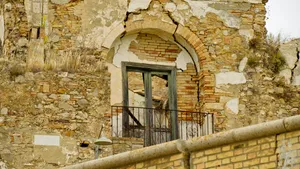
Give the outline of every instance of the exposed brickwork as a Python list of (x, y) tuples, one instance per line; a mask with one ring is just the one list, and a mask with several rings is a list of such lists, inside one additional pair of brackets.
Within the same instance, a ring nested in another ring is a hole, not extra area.
[(192, 163), (195, 168), (198, 169), (210, 168), (215, 167), (224, 169), (228, 168), (233, 169), (245, 168), (249, 167), (256, 168), (276, 168), (276, 156), (275, 152), (276, 146), (276, 136), (273, 136), (250, 141), (237, 143), (207, 150), (194, 153), (192, 153)]
[[(266, 169), (285, 168), (298, 169), (300, 166), (300, 130), (289, 132), (251, 140), (242, 142), (238, 142), (231, 144), (193, 152), (189, 155), (183, 153), (163, 157), (159, 157), (120, 168), (118, 169), (155, 169), (168, 168), (185, 169), (189, 168), (194, 169), (242, 169), (246, 168), (257, 169)], [(204, 137), (210, 137), (209, 135)]]
[(187, 163), (186, 162), (187, 156), (186, 156), (183, 154), (175, 154), (175, 155), (163, 157), (158, 157), (158, 158), (143, 162), (128, 166), (120, 168), (118, 169), (161, 169), (165, 168), (182, 169), (188, 169)]
[(144, 60), (160, 62), (172, 62), (176, 61), (176, 59), (181, 50), (177, 45), (171, 42), (164, 40), (159, 37), (155, 35), (149, 34), (139, 34), (136, 40), (132, 42), (129, 48), (129, 50), (136, 54), (140, 59)]
[(184, 110), (195, 111), (198, 103), (198, 81), (194, 81), (193, 82), (192, 77), (196, 75), (196, 72), (194, 64), (190, 63), (188, 63), (187, 66), (187, 70), (182, 71), (177, 73), (177, 91), (178, 99), (177, 97), (178, 105), (178, 109), (180, 110)]
[(74, 8), (75, 10), (76, 5), (78, 5), (79, 1), (75, 1), (64, 5), (58, 5), (50, 3), (49, 5), (49, 9), (51, 12), (55, 17), (49, 18), (52, 20), (49, 20), (51, 26), (52, 32), (52, 36), (56, 36), (60, 38), (58, 42), (52, 43), (53, 47), (51, 48), (58, 50), (68, 50), (72, 48), (76, 47), (76, 41), (71, 36), (73, 37), (78, 36), (81, 32), (81, 27), (82, 23), (81, 21), (81, 17), (75, 15)]
[(277, 157), (277, 164), (278, 168), (289, 168), (296, 169), (300, 168), (300, 132), (299, 130), (297, 131), (291, 132), (278, 135), (277, 138), (277, 147), (276, 151)]

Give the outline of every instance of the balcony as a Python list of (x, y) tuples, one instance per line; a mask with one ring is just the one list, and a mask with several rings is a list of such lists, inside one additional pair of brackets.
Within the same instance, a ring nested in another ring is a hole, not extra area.
[(132, 138), (132, 140), (143, 140), (144, 144), (144, 147), (158, 144), (166, 142), (173, 140), (180, 139), (186, 140), (191, 138), (196, 137), (212, 134), (214, 131), (214, 115), (211, 113), (197, 112), (187, 111), (173, 110), (169, 110), (150, 108), (138, 107), (116, 106), (111, 106), (111, 134), (113, 138), (129, 140)]

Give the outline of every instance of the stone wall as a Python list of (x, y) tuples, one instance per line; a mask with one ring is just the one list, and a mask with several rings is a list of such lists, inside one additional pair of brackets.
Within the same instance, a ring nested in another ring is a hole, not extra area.
[[(110, 105), (122, 105), (122, 84), (121, 61), (173, 66), (177, 68), (178, 109), (193, 111), (203, 111), (215, 114), (215, 128), (216, 132), (294, 115), (299, 113), (299, 92), (298, 75), (299, 49), (298, 44), (286, 45), (282, 49), (286, 63), (277, 74), (265, 67), (264, 59), (270, 57), (265, 44), (265, 17), (266, 13), (265, 6), (266, 0), (241, 0), (237, 1), (225, 0), (202, 1), (188, 0), (129, 0), (110, 0), (104, 1), (88, 0), (3, 0), (0, 3), (0, 77), (0, 121), (3, 144), (1, 148), (1, 158), (10, 167), (22, 168), (25, 164), (31, 166), (52, 166), (83, 161), (94, 158), (93, 144), (86, 148), (79, 148), (78, 144), (86, 140), (92, 142), (98, 135), (99, 128), (104, 123), (108, 129), (110, 118)], [(58, 135), (61, 141), (58, 151), (67, 157), (60, 161), (56, 159), (49, 162), (41, 154), (31, 158), (29, 154), (38, 150), (34, 144), (34, 135)], [(71, 139), (66, 144), (72, 148), (65, 148), (65, 139)], [(16, 151), (23, 146), (24, 152)], [(110, 148), (102, 155), (109, 154)]]
[[(105, 124), (108, 128), (111, 119), (105, 115), (110, 113), (109, 100), (109, 74), (103, 71), (96, 74), (82, 74), (63, 72), (58, 73), (52, 72), (43, 72), (35, 73), (27, 72), (24, 74), (13, 77), (9, 74), (4, 74), (2, 71), (0, 94), (1, 111), (0, 122), (0, 138), (1, 142), (0, 149), (0, 159), (6, 163), (8, 168), (22, 168), (27, 167), (31, 168), (42, 167), (50, 167), (54, 168), (59, 165), (81, 161), (85, 161), (94, 158), (93, 146), (87, 147), (81, 147), (80, 144), (84, 142), (92, 143), (98, 136), (101, 124)], [(107, 83), (99, 83), (100, 80)]]

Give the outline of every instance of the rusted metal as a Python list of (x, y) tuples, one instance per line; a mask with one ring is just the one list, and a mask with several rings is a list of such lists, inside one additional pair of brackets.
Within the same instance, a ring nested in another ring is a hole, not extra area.
[[(213, 133), (214, 125), (213, 114), (209, 113), (175, 110), (171, 110), (151, 108), (138, 107), (120, 106), (111, 106), (111, 133), (112, 137), (117, 137), (140, 138), (144, 139), (144, 147), (154, 145), (170, 141), (175, 140), (172, 136), (175, 131), (178, 138), (186, 140), (190, 138), (202, 136)], [(123, 126), (122, 117), (129, 117), (128, 126)], [(172, 114), (176, 114), (178, 118), (174, 120), (172, 117)], [(152, 119), (150, 125), (148, 119)], [(175, 129), (171, 128), (176, 125)]]

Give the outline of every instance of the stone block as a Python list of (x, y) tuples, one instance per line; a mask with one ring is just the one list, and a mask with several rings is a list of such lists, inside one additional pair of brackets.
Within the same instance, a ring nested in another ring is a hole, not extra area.
[(34, 143), (32, 144), (36, 145), (51, 146), (60, 146), (60, 136), (48, 135), (34, 135)]
[(131, 0), (128, 8), (128, 12), (138, 12), (139, 10), (146, 9), (149, 7), (151, 0)]
[(230, 111), (230, 113), (238, 114), (239, 110), (239, 100), (240, 99), (236, 98), (234, 99), (233, 99), (227, 102), (226, 105), (226, 109)]
[(44, 45), (43, 40), (31, 40), (29, 44), (28, 55), (26, 59), (27, 68), (30, 70), (35, 71), (39, 71), (43, 70), (44, 66)]
[(246, 79), (243, 73), (233, 72), (221, 72), (223, 73), (218, 73), (215, 75), (216, 79), (216, 85), (227, 84), (242, 84), (246, 83)]
[(61, 5), (69, 3), (71, 0), (51, 0), (52, 3), (59, 5)]

